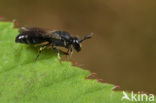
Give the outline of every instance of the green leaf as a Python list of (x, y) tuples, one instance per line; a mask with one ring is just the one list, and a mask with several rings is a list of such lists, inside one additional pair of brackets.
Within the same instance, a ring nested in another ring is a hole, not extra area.
[[(18, 33), (18, 29), (13, 28), (13, 23), (9, 22), (0, 22), (0, 103), (131, 103), (135, 102), (126, 100), (121, 101), (122, 96), (123, 96), (122, 92), (118, 91), (114, 91), (115, 86), (110, 84), (101, 83), (96, 80), (85, 79), (88, 76), (92, 74), (88, 71), (74, 66), (69, 62), (63, 62), (60, 64), (57, 58), (56, 51), (46, 50), (41, 54), (38, 60), (34, 63), (33, 61), (37, 54), (38, 48), (33, 47), (28, 45), (15, 43), (14, 40)], [(147, 103), (141, 101), (140, 103)], [(130, 93), (127, 94), (130, 96)]]

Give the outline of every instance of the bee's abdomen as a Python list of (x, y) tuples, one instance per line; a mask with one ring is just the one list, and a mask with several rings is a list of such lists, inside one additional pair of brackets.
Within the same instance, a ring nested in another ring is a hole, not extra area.
[(43, 42), (48, 41), (48, 38), (38, 34), (39, 35), (31, 34), (33, 35), (27, 34), (19, 34), (16, 38), (15, 42), (23, 43), (28, 44), (38, 44)]

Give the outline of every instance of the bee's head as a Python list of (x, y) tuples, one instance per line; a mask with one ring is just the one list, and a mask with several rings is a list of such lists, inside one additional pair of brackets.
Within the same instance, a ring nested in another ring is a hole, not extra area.
[(74, 48), (78, 53), (81, 49), (81, 44), (83, 41), (92, 37), (93, 33), (89, 33), (91, 34), (85, 36), (84, 38), (80, 40), (76, 37), (73, 37), (73, 41), (72, 42)]
[(73, 37), (73, 38), (72, 44), (74, 48), (78, 53), (81, 49), (81, 46), (80, 41), (77, 37)]

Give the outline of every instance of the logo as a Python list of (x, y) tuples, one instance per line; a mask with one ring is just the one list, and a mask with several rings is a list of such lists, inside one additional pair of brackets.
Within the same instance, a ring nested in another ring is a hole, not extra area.
[(138, 92), (137, 94), (134, 94), (133, 91), (131, 93), (127, 93), (124, 91), (123, 90), (123, 95), (121, 99), (123, 102), (123, 100), (134, 101), (145, 101), (149, 102), (154, 101), (154, 95), (152, 94), (147, 95), (147, 94), (142, 93)]

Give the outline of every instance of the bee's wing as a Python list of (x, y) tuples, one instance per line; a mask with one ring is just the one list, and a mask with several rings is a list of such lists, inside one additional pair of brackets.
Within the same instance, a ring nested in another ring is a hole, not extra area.
[(61, 36), (55, 31), (57, 30), (52, 30), (54, 31), (48, 31), (48, 35), (53, 38), (57, 39), (61, 39)]
[(31, 29), (27, 27), (21, 27), (19, 31), (21, 33), (25, 31), (29, 31)]

